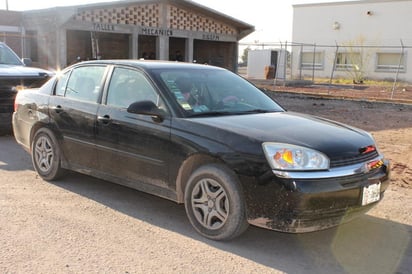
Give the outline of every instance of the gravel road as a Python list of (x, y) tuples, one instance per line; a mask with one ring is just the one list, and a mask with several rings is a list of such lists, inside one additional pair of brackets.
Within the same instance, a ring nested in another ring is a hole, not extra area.
[(383, 201), (368, 214), (340, 227), (319, 232), (303, 234), (286, 234), (252, 227), (239, 238), (229, 242), (215, 242), (203, 238), (194, 231), (186, 218), (183, 206), (140, 192), (89, 177), (73, 173), (61, 180), (52, 183), (43, 181), (34, 172), (29, 155), (19, 147), (11, 136), (0, 137), (0, 273), (260, 273), (410, 273), (412, 262), (412, 242), (411, 189), (395, 185), (390, 187)]

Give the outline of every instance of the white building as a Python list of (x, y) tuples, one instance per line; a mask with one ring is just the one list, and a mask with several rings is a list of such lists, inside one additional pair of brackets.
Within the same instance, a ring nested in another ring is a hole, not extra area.
[(339, 2), (316, 4), (302, 4), (293, 6), (293, 38), (294, 44), (292, 52), (292, 72), (294, 76), (334, 77), (351, 78), (357, 81), (364, 79), (398, 79), (404, 81), (412, 82), (412, 54), (410, 54), (412, 47), (412, 0), (366, 0), (362, 1)]

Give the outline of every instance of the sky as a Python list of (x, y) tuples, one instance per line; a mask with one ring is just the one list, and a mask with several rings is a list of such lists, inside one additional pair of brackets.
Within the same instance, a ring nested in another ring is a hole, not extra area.
[[(285, 0), (281, 1), (265, 0), (242, 1), (234, 0), (192, 0), (197, 3), (225, 14), (249, 24), (255, 26), (255, 32), (244, 38), (240, 43), (254, 43), (259, 44), (291, 41), (292, 35), (292, 28), (293, 10), (292, 5), (297, 4), (335, 2), (339, 0)], [(8, 2), (8, 10), (18, 10), (16, 11), (39, 9), (59, 6), (76, 5), (104, 2), (115, 2), (115, 0), (43, 0), (39, 1), (27, 0), (0, 0), (0, 9), (6, 9), (6, 2)]]

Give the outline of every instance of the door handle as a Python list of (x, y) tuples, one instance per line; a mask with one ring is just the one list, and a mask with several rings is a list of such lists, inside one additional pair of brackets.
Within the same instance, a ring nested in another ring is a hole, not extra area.
[(61, 105), (58, 105), (51, 108), (57, 113), (59, 113), (63, 112), (63, 109)]
[(107, 125), (108, 124), (112, 121), (112, 120), (109, 115), (105, 115), (103, 116), (99, 116), (98, 115), (97, 120), (100, 122)]

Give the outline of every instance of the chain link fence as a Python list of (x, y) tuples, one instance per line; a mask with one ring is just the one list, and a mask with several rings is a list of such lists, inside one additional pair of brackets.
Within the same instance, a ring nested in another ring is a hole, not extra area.
[[(274, 84), (279, 86), (290, 85), (319, 85), (331, 89), (342, 86), (363, 89), (367, 86), (373, 85), (381, 87), (390, 92), (390, 98), (394, 97), (396, 91), (405, 91), (412, 88), (412, 74), (408, 72), (408, 67), (412, 69), (412, 56), (408, 56), (408, 52), (412, 47), (404, 44), (400, 39), (398, 45), (366, 45), (362, 42), (358, 43), (353, 42), (344, 44), (327, 45), (300, 43), (283, 42), (273, 43), (241, 43), (239, 52), (243, 53), (242, 60), (248, 60), (247, 56), (250, 51), (269, 50), (280, 52), (279, 56), (284, 53), (287, 57), (282, 59), (282, 64), (276, 63), (276, 72), (273, 76)], [(248, 77), (248, 65), (246, 61), (246, 64), (240, 65), (240, 73)]]

